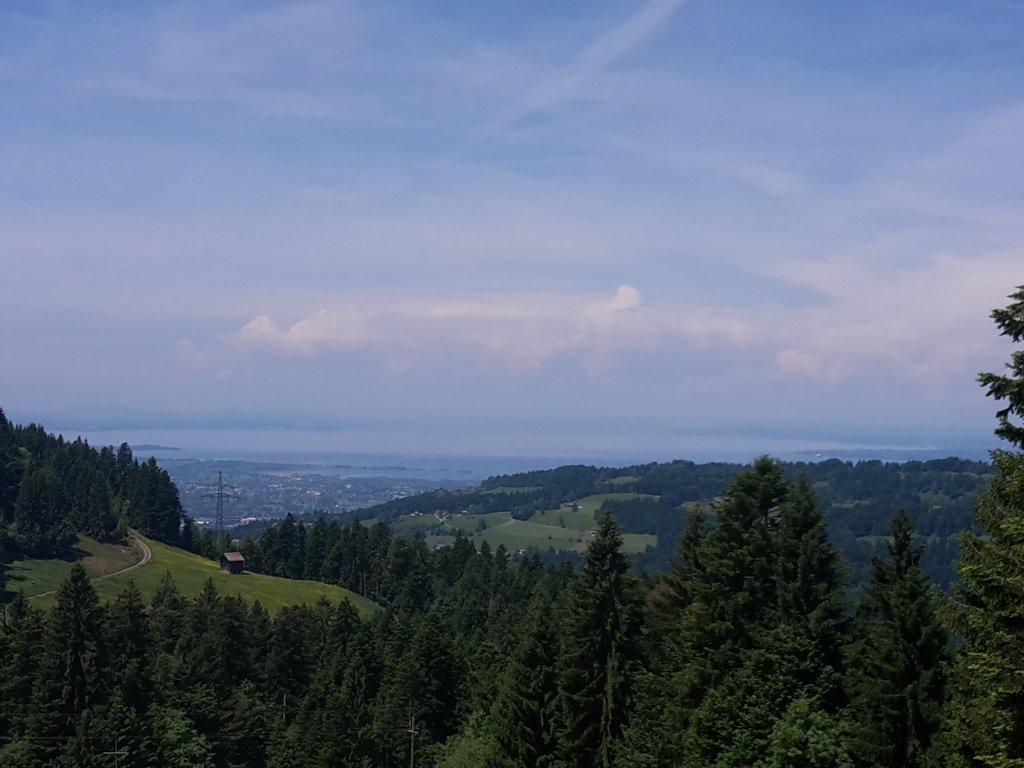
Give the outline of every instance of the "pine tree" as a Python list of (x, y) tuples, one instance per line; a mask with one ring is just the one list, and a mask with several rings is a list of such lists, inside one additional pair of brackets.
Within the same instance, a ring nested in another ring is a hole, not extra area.
[(689, 511), (682, 535), (677, 543), (677, 554), (664, 578), (655, 585), (648, 597), (648, 634), (646, 640), (649, 669), (638, 677), (636, 687), (636, 712), (625, 732), (620, 752), (625, 764), (642, 768), (653, 768), (672, 763), (679, 750), (680, 727), (684, 720), (680, 701), (672, 679), (692, 658), (684, 647), (684, 638), (679, 631), (680, 619), (699, 591), (690, 588), (704, 579), (703, 545), (709, 530), (708, 516), (699, 506)]
[(754, 646), (741, 655), (741, 666), (729, 674), (705, 695), (699, 705), (689, 716), (682, 751), (681, 764), (687, 768), (701, 768), (711, 765), (721, 768), (744, 768), (755, 765), (768, 749), (773, 728), (793, 701), (804, 699), (811, 701), (815, 708), (827, 712), (839, 682), (837, 673), (826, 663), (819, 643), (800, 628), (790, 624), (782, 624), (759, 635)]
[(304, 578), (319, 581), (327, 554), (328, 525), (324, 517), (319, 515), (311, 527), (307, 537), (304, 569)]
[[(996, 434), (1017, 449), (994, 451), (995, 476), (979, 500), (975, 516), (985, 535), (964, 534), (955, 628), (965, 641), (957, 663), (952, 722), (944, 746), (948, 766), (987, 765), (996, 768), (1019, 768), (1024, 765), (1024, 641), (1024, 445), (1024, 349), (1015, 349), (1004, 374), (980, 373), (979, 382), (1002, 407), (998, 410)], [(1024, 285), (1010, 295), (1011, 304), (991, 313), (1001, 334), (1018, 344), (1024, 340)]]
[(622, 551), (622, 537), (610, 513), (606, 513), (584, 556), (584, 566), (572, 586), (567, 607), (561, 659), (560, 694), (563, 721), (562, 738), (562, 760), (574, 768), (610, 768), (615, 765), (614, 750), (628, 723), (635, 678), (641, 669), (641, 598), (628, 561)]
[(941, 724), (950, 655), (948, 633), (939, 616), (940, 603), (936, 588), (919, 567), (924, 547), (914, 547), (912, 523), (904, 511), (892, 520), (888, 559), (874, 558), (870, 581), (856, 615), (855, 640), (850, 650), (851, 673), (847, 685), (851, 695), (852, 746), (862, 765), (884, 768), (916, 768), (922, 765)]
[(105, 662), (105, 649), (103, 639), (104, 612), (89, 578), (81, 564), (76, 563), (67, 577), (59, 586), (46, 635), (47, 666), (48, 685), (40, 689), (41, 694), (49, 688), (55, 696), (49, 700), (66, 716), (79, 715), (91, 705), (102, 700), (104, 687), (100, 673)]
[(70, 523), (62, 513), (63, 502), (59, 480), (53, 469), (49, 467), (38, 467), (33, 465), (26, 469), (13, 510), (13, 531), (15, 539), (22, 548), (33, 554), (42, 554), (55, 547), (67, 545), (73, 537)]
[(531, 605), (525, 622), (526, 632), (500, 677), (489, 720), (492, 725), (491, 730), (505, 755), (521, 768), (540, 768), (551, 765), (557, 749), (558, 682), (556, 671), (556, 637), (551, 606), (546, 597), (542, 596)]
[(790, 486), (785, 503), (781, 505), (777, 535), (777, 573), (776, 586), (780, 621), (796, 627), (815, 640), (825, 664), (838, 673), (842, 665), (842, 619), (844, 608), (845, 569), (838, 551), (829, 542), (825, 519), (806, 476), (801, 476)]
[(778, 560), (775, 536), (788, 490), (779, 463), (766, 455), (756, 460), (751, 470), (738, 474), (719, 502), (712, 507), (717, 522), (702, 538), (694, 556), (701, 565), (686, 582), (686, 603), (677, 625), (673, 653), (681, 665), (674, 677), (684, 709), (698, 704), (706, 692), (741, 664), (743, 653), (753, 646), (760, 633), (777, 625), (779, 620), (779, 603), (777, 589)]
[(708, 532), (708, 516), (699, 505), (688, 513), (682, 534), (676, 545), (676, 555), (663, 579), (656, 585), (650, 596), (650, 622), (654, 643), (660, 643), (671, 638), (681, 613), (692, 601), (689, 584), (701, 579), (705, 567), (701, 559), (701, 546)]
[(840, 727), (835, 718), (818, 710), (813, 702), (806, 699), (798, 699), (791, 704), (784, 717), (775, 722), (770, 738), (767, 763), (764, 768), (853, 768), (853, 763), (844, 748)]
[(666, 707), (685, 737), (672, 734), (671, 722), (664, 729), (666, 742), (675, 738), (679, 757), (686, 766), (746, 766), (755, 764), (768, 749), (773, 727), (794, 700), (805, 699), (832, 715), (841, 704), (841, 617), (843, 613), (843, 570), (838, 553), (828, 540), (824, 518), (806, 478), (788, 484), (782, 481), (778, 463), (762, 457), (751, 471), (738, 476), (718, 509), (720, 523), (705, 536), (690, 560), (701, 564), (686, 585), (690, 601), (683, 614), (679, 644), (674, 648), (683, 686), (683, 701)]
[(175, 584), (170, 571), (165, 571), (151, 601), (150, 623), (153, 641), (158, 649), (166, 653), (172, 652), (180, 635), (181, 625), (185, 602)]
[(141, 593), (131, 580), (127, 587), (118, 594), (109, 610), (109, 657), (111, 669), (122, 704), (138, 712), (144, 712), (151, 698), (151, 661), (152, 638), (147, 611)]
[(11, 735), (24, 735), (33, 704), (32, 693), (38, 684), (39, 668), (39, 642), (44, 630), (44, 615), (38, 610), (33, 608), (20, 590), (10, 604), (2, 608), (3, 621), (0, 630), (0, 733)]
[[(996, 412), (998, 424), (995, 434), (1020, 449), (1024, 449), (1024, 426), (1020, 423), (1024, 417), (1024, 350), (1019, 349), (1012, 352), (1010, 361), (1006, 366), (1009, 374), (981, 373), (978, 378), (979, 383), (986, 388), (986, 394), (999, 402), (1006, 401), (1005, 405)], [(1013, 300), (1007, 307), (995, 309), (991, 314), (1002, 335), (1009, 337), (1015, 344), (1024, 341), (1024, 284), (1008, 297)]]

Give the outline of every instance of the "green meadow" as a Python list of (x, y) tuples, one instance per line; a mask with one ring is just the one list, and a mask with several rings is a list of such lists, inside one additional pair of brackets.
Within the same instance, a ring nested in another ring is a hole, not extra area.
[(221, 594), (239, 596), (250, 602), (258, 600), (268, 611), (275, 613), (287, 605), (312, 604), (323, 598), (331, 602), (348, 599), (362, 615), (370, 615), (377, 607), (372, 601), (340, 587), (319, 582), (294, 580), (251, 573), (232, 575), (221, 572), (217, 563), (197, 555), (148, 539), (144, 540), (151, 550), (153, 558), (146, 565), (123, 573), (115, 572), (140, 561), (142, 554), (138, 548), (108, 545), (81, 536), (76, 546), (64, 559), (16, 561), (8, 571), (8, 590), (21, 590), (39, 607), (51, 606), (55, 597), (50, 594), (68, 574), (75, 562), (81, 562), (94, 579), (94, 586), (101, 600), (109, 601), (132, 580), (147, 599), (156, 591), (165, 573), (170, 573), (179, 591), (189, 597), (197, 595), (210, 578)]

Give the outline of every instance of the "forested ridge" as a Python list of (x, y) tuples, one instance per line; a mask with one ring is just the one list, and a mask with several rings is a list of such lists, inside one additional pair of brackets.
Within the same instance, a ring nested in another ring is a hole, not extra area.
[[(997, 433), (1009, 446), (993, 455), (993, 472), (975, 502), (975, 532), (965, 532), (953, 597), (946, 596), (921, 567), (927, 546), (907, 513), (892, 509), (883, 551), (872, 560), (863, 588), (850, 592), (850, 567), (832, 540), (815, 481), (765, 456), (734, 476), (711, 502), (690, 509), (669, 570), (655, 581), (641, 580), (622, 551), (622, 534), (611, 510), (604, 513), (578, 569), (474, 546), (463, 537), (444, 550), (392, 535), (387, 524), (339, 526), (321, 520), (317, 534), (291, 519), (246, 544), (257, 569), (350, 580), (377, 598), (383, 609), (364, 622), (348, 604), (300, 606), (270, 616), (261, 606), (219, 596), (211, 583), (196, 599), (182, 598), (169, 577), (148, 605), (132, 587), (108, 605), (100, 604), (82, 567), (75, 567), (46, 614), (16, 596), (0, 621), (0, 766), (275, 766), (384, 766), (601, 768), (657, 766), (735, 768), (1011, 768), (1024, 763), (1024, 353), (1018, 350), (1003, 373), (982, 374), (980, 383), (999, 404)], [(1001, 332), (1019, 345), (1024, 339), (1024, 286), (993, 316)]]
[(93, 448), (85, 440), (66, 441), (35, 424), (24, 426), (12, 424), (0, 408), (0, 596), (3, 592), (3, 564), (22, 556), (46, 558), (57, 556), (74, 542), (79, 533), (103, 540), (123, 539), (129, 528), (166, 543), (178, 545), (186, 518), (179, 499), (178, 490), (154, 459), (138, 462), (129, 446)]
[[(623, 532), (657, 535), (658, 544), (632, 558), (641, 571), (659, 572), (667, 568), (690, 509), (699, 504), (709, 511), (712, 501), (722, 495), (744, 466), (727, 463), (699, 463), (681, 460), (613, 468), (578, 465), (493, 477), (470, 490), (438, 490), (402, 498), (369, 508), (360, 515), (391, 522), (417, 511), (429, 515), (437, 511), (465, 510), (471, 515), (507, 510), (519, 521), (593, 494), (613, 494), (616, 498), (603, 501), (599, 512), (610, 511)], [(929, 540), (924, 569), (945, 587), (956, 578), (954, 564), (959, 552), (960, 533), (974, 525), (973, 511), (981, 489), (994, 473), (991, 463), (954, 458), (897, 463), (872, 460), (853, 462), (834, 459), (817, 462), (780, 464), (787, 481), (806, 476), (825, 514), (829, 535), (851, 565), (855, 584), (866, 580), (872, 557), (883, 552), (891, 516), (900, 509), (908, 513), (919, 535)]]

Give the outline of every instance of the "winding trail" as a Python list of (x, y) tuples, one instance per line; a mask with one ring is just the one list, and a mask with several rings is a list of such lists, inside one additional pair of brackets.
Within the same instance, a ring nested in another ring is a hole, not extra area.
[[(130, 541), (142, 549), (142, 558), (137, 562), (116, 571), (92, 578), (93, 583), (108, 579), (114, 576), (121, 575), (140, 568), (150, 563), (152, 556), (152, 552), (150, 546), (133, 530), (128, 532)], [(31, 600), (55, 594), (57, 590), (55, 589), (27, 597), (26, 599)]]

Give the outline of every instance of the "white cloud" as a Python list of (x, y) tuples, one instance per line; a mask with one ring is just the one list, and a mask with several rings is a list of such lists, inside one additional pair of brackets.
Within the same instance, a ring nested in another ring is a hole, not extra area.
[(613, 299), (608, 305), (608, 309), (613, 312), (620, 312), (636, 308), (640, 305), (641, 298), (639, 292), (633, 287), (628, 284), (619, 286)]
[(258, 315), (243, 326), (234, 337), (246, 348), (267, 349), (286, 354), (333, 355), (359, 348), (381, 355), (385, 370), (402, 372), (443, 350), (460, 357), (469, 366), (475, 361), (496, 360), (511, 370), (534, 370), (555, 359), (575, 359), (588, 363), (639, 346), (705, 344), (712, 338), (727, 344), (742, 344), (749, 336), (736, 321), (712, 317), (707, 307), (645, 307), (639, 290), (623, 283), (610, 299), (586, 301), (577, 296), (554, 295), (540, 296), (498, 295), (485, 300), (449, 300), (412, 302), (377, 296), (371, 303), (376, 310), (353, 308), (333, 311), (321, 310), (282, 329), (270, 315)]
[(531, 90), (524, 99), (522, 109), (516, 118), (521, 118), (555, 105), (572, 96), (580, 87), (610, 66), (617, 60), (642, 44), (664, 25), (683, 4), (686, 0), (650, 0), (638, 13), (607, 31), (596, 39), (582, 51), (572, 65), (554, 74)]
[(859, 376), (892, 377), (932, 383), (973, 372), (1004, 353), (989, 319), (990, 310), (1002, 304), (1019, 265), (1024, 263), (1024, 254), (1010, 250), (966, 255), (941, 254), (897, 267), (861, 252), (859, 259), (851, 253), (813, 263), (797, 262), (777, 267), (790, 278), (832, 297), (827, 305), (774, 313), (771, 322), (761, 323), (757, 339), (778, 349), (774, 366), (783, 374), (835, 380)]
[(246, 323), (237, 334), (238, 340), (247, 345), (272, 347), (282, 352), (309, 355), (321, 349), (350, 349), (361, 345), (367, 341), (367, 320), (359, 313), (352, 310), (321, 310), (292, 324), (283, 331), (269, 315), (261, 315)]

